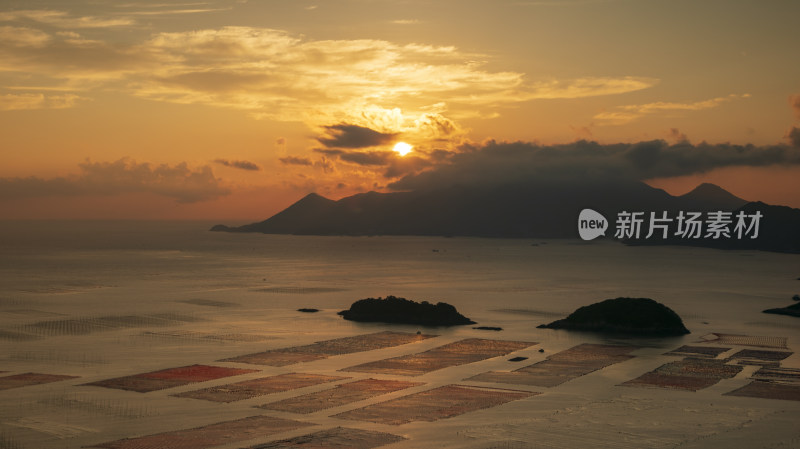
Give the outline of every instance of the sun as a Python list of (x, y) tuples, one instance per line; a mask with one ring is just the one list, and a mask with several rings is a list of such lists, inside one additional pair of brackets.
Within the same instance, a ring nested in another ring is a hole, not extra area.
[(399, 142), (394, 146), (393, 151), (398, 153), (400, 156), (404, 156), (411, 152), (413, 148), (413, 146), (407, 143), (403, 142)]

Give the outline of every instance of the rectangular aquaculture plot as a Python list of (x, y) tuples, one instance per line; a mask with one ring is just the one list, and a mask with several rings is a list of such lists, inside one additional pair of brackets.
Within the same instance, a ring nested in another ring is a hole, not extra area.
[(399, 425), (415, 421), (425, 421), (430, 422), (452, 417), (473, 411), (497, 406), (512, 401), (525, 398), (539, 394), (534, 392), (489, 388), (476, 387), (461, 385), (448, 385), (441, 387), (413, 394), (376, 404), (334, 415), (337, 418), (373, 422), (382, 424)]
[(762, 367), (752, 375), (753, 382), (750, 383), (736, 390), (726, 393), (726, 395), (773, 399), (800, 401), (800, 369), (791, 368), (769, 367)]
[(740, 388), (724, 394), (724, 395), (770, 399), (774, 399), (800, 401), (800, 383), (787, 383), (764, 380), (755, 380), (750, 383)]
[(694, 346), (686, 345), (663, 354), (665, 355), (686, 357), (705, 358), (715, 358), (721, 354), (731, 349), (732, 348), (718, 347)]
[(317, 449), (370, 449), (396, 442), (406, 440), (404, 437), (381, 432), (338, 427), (288, 439), (252, 446), (250, 449), (289, 449), (303, 447)]
[(0, 391), (5, 390), (33, 385), (45, 384), (64, 380), (77, 378), (79, 376), (60, 375), (33, 373), (24, 373), (20, 374), (0, 377)]
[(416, 386), (424, 385), (422, 383), (393, 380), (366, 379), (338, 385), (335, 388), (300, 396), (262, 405), (259, 407), (264, 409), (306, 414), (367, 399), (384, 394)]
[(374, 373), (416, 376), (440, 369), (479, 361), (503, 355), (538, 344), (532, 342), (493, 340), (472, 338), (459, 341), (434, 348), (424, 352), (371, 362), (342, 369), (342, 371), (367, 373)]
[(752, 349), (745, 349), (733, 354), (729, 359), (743, 365), (779, 366), (779, 362), (787, 358), (793, 354), (793, 352), (787, 351), (756, 350)]
[(207, 400), (210, 401), (227, 403), (265, 395), (273, 393), (291, 390), (319, 384), (341, 380), (349, 378), (344, 377), (297, 373), (290, 373), (217, 386), (176, 394), (172, 396)]
[(91, 447), (110, 449), (154, 449), (158, 448), (181, 449), (201, 449), (266, 436), (313, 425), (308, 423), (266, 416), (253, 416), (247, 418), (217, 423), (196, 428), (162, 433), (134, 438), (129, 438), (98, 444)]
[(783, 349), (787, 348), (787, 337), (753, 336), (733, 334), (715, 333), (703, 335), (698, 343), (708, 343), (724, 345), (733, 345)]
[(723, 379), (732, 378), (744, 368), (738, 365), (726, 365), (725, 361), (693, 358), (687, 358), (682, 360), (668, 363), (635, 379), (622, 383), (623, 386), (632, 386), (649, 387), (695, 391), (709, 387)]
[(397, 346), (419, 341), (434, 337), (435, 335), (414, 334), (399, 332), (384, 331), (376, 333), (321, 341), (308, 345), (271, 350), (224, 359), (219, 361), (226, 362), (233, 362), (273, 366), (277, 367), (326, 358), (330, 356), (354, 353)]
[(606, 345), (595, 344), (582, 344), (554, 354), (543, 361), (508, 372), (500, 372), (496, 371), (483, 373), (467, 379), (472, 381), (485, 382), (493, 382), (548, 387), (557, 386), (568, 381), (614, 364), (634, 358), (629, 353), (639, 348), (632, 346)]
[(183, 367), (174, 368), (93, 382), (84, 385), (95, 386), (140, 392), (147, 392), (175, 387), (197, 382), (212, 380), (227, 377), (255, 372), (260, 370), (231, 368), (205, 365), (192, 365)]

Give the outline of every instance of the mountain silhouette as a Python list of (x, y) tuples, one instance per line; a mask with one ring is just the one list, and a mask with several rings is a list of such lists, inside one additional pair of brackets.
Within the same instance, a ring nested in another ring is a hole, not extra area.
[(712, 184), (702, 184), (685, 195), (673, 196), (662, 190), (637, 181), (594, 181), (563, 183), (531, 180), (525, 182), (491, 185), (459, 185), (434, 190), (381, 193), (372, 191), (343, 198), (335, 202), (312, 192), (281, 212), (263, 221), (238, 227), (215, 225), (212, 231), (307, 235), (408, 235), (525, 238), (577, 238), (577, 220), (581, 209), (590, 208), (601, 213), (613, 223), (619, 212), (643, 211), (648, 218), (650, 212), (674, 216), (681, 211), (707, 212), (717, 211), (754, 213), (755, 208), (774, 218), (764, 219), (759, 239), (707, 241), (703, 239), (688, 240), (675, 238), (627, 241), (631, 244), (684, 244), (725, 248), (762, 249), (777, 251), (800, 252), (795, 235), (800, 224), (800, 210), (747, 202)]
[(715, 208), (722, 210), (734, 210), (747, 204), (747, 201), (737, 197), (716, 185), (708, 183), (704, 183), (699, 185), (689, 193), (679, 196), (683, 206), (692, 209), (701, 209), (712, 203)]

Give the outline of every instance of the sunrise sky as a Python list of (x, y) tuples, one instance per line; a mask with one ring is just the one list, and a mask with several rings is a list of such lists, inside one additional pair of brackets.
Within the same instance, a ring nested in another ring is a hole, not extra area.
[[(0, 218), (109, 218), (254, 220), (267, 218), (313, 190), (333, 199), (359, 192), (405, 188), (440, 172), (458, 173), (465, 154), (478, 154), (491, 165), (495, 149), (517, 140), (527, 156), (504, 162), (526, 174), (593, 168), (640, 179), (682, 195), (700, 182), (713, 182), (746, 199), (800, 207), (800, 69), (797, 28), (800, 1), (678, 0), (332, 0), (309, 2), (292, 0), (124, 1), (4, 0), (0, 5)], [(640, 152), (637, 142), (646, 142), (648, 166), (629, 155)], [(399, 141), (414, 146), (406, 156), (392, 150)]]

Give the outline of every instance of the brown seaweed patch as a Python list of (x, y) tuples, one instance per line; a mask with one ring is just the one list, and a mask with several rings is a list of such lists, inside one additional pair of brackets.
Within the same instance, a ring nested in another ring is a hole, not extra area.
[(259, 370), (231, 368), (205, 365), (193, 365), (182, 367), (174, 368), (104, 380), (85, 384), (86, 385), (140, 392), (147, 392), (175, 387), (192, 383), (199, 382), (255, 372)]
[(715, 333), (703, 335), (698, 343), (708, 343), (724, 345), (730, 345), (747, 346), (771, 348), (779, 348), (783, 349), (787, 348), (787, 337), (753, 336), (733, 334)]
[(288, 449), (302, 447), (317, 449), (370, 449), (407, 439), (403, 437), (382, 432), (348, 428), (337, 427), (332, 429), (325, 430), (289, 439), (272, 442), (251, 447), (250, 449)]
[(253, 291), (268, 293), (277, 293), (300, 294), (332, 293), (337, 292), (345, 291), (348, 289), (325, 287), (272, 287), (268, 288), (260, 288)]
[(796, 401), (800, 401), (800, 384), (792, 383), (784, 383), (765, 380), (755, 380), (750, 383), (740, 388), (724, 394), (731, 396), (737, 396), (770, 399), (775, 399)]
[(19, 332), (8, 330), (0, 329), (0, 339), (4, 340), (15, 341), (27, 341), (36, 340), (42, 338), (38, 335), (28, 334), (30, 333)]
[(312, 425), (308, 423), (266, 416), (254, 416), (246, 418), (212, 424), (196, 428), (162, 433), (134, 438), (130, 438), (98, 444), (90, 447), (94, 447), (110, 449), (150, 449), (159, 448), (182, 449), (201, 449), (275, 434)]
[(180, 302), (195, 305), (202, 306), (223, 308), (234, 307), (238, 307), (239, 304), (229, 302), (198, 298), (199, 299), (191, 299), (179, 301)]
[(224, 362), (234, 362), (281, 367), (292, 364), (326, 358), (330, 356), (354, 353), (397, 346), (435, 337), (435, 335), (415, 334), (399, 332), (384, 331), (376, 333), (322, 341), (303, 346), (285, 348), (244, 355), (220, 360)]
[(4, 390), (34, 385), (50, 383), (70, 379), (78, 378), (80, 376), (60, 375), (33, 373), (24, 373), (20, 374), (0, 377), (0, 390)]
[(558, 386), (563, 383), (606, 367), (633, 358), (629, 353), (639, 348), (632, 346), (606, 345), (595, 344), (582, 344), (549, 356), (546, 360), (508, 372), (493, 371), (480, 374), (467, 379), (472, 381), (485, 382), (493, 382), (546, 387)]
[(365, 379), (339, 385), (334, 388), (318, 392), (291, 398), (258, 406), (264, 409), (306, 414), (329, 408), (336, 407), (371, 398), (380, 395), (416, 386), (424, 385), (423, 383), (393, 380)]
[(460, 415), (472, 411), (494, 407), (508, 402), (533, 396), (540, 393), (524, 391), (476, 387), (460, 385), (445, 386), (405, 396), (399, 398), (334, 415), (337, 418), (373, 422), (382, 424), (399, 425), (415, 421), (424, 421), (431, 422)]
[(243, 334), (233, 333), (221, 334), (200, 332), (176, 330), (170, 331), (147, 331), (140, 333), (141, 336), (150, 338), (169, 339), (187, 340), (196, 341), (220, 341), (243, 342), (250, 342), (270, 340), (274, 338), (269, 336), (253, 334)]
[(340, 371), (390, 374), (414, 376), (449, 367), (475, 362), (494, 357), (505, 355), (538, 344), (534, 342), (510, 341), (472, 338), (462, 340), (434, 348), (424, 352), (386, 359), (345, 368)]
[(763, 365), (778, 366), (780, 361), (785, 359), (792, 355), (794, 352), (786, 351), (777, 351), (761, 350), (745, 349), (734, 354), (728, 359), (735, 361), (740, 364), (747, 365)]
[(731, 349), (732, 348), (695, 346), (686, 345), (663, 354), (673, 356), (715, 358), (721, 354)]
[(299, 373), (290, 373), (244, 381), (176, 394), (172, 396), (207, 400), (209, 401), (227, 403), (265, 395), (273, 393), (285, 391), (331, 382), (347, 379), (346, 377)]
[(171, 326), (188, 322), (195, 322), (200, 320), (192, 316), (174, 313), (158, 313), (160, 314), (88, 317), (41, 321), (25, 325), (20, 328), (22, 332), (39, 336), (86, 335), (98, 332), (109, 331), (130, 328)]
[(779, 381), (789, 383), (796, 383), (800, 386), (800, 369), (790, 368), (762, 367), (754, 373), (751, 377), (755, 379), (762, 380)]
[(638, 386), (696, 391), (713, 385), (723, 379), (731, 378), (743, 370), (742, 366), (725, 364), (725, 361), (719, 360), (692, 358), (688, 358), (665, 364), (637, 378), (620, 384), (624, 386)]

